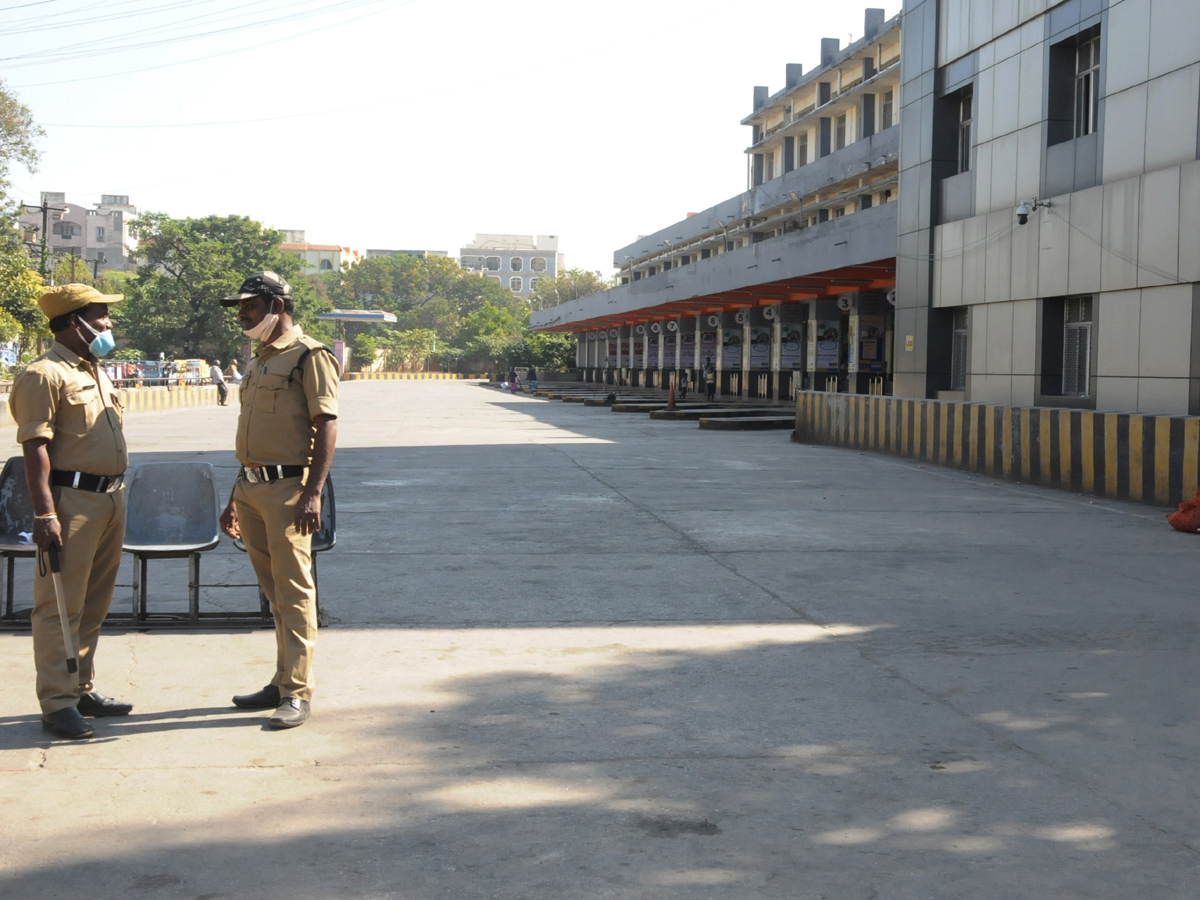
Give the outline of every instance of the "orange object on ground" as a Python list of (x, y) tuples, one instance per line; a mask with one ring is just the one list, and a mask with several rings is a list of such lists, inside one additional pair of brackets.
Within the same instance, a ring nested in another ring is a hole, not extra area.
[(1166, 516), (1170, 525), (1180, 531), (1194, 533), (1200, 531), (1200, 490), (1194, 498), (1179, 505), (1177, 511)]

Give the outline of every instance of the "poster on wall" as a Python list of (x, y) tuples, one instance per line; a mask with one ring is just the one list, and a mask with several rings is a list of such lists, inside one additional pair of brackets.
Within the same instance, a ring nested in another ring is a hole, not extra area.
[(641, 367), (645, 365), (644, 349), (645, 343), (640, 339), (635, 339), (633, 346), (633, 355), (629, 365), (632, 367)]
[(651, 337), (647, 343), (647, 367), (656, 369), (659, 365), (658, 353), (659, 347), (659, 342), (657, 337)]
[(772, 332), (772, 326), (756, 326), (751, 328), (750, 365), (751, 369), (770, 369), (770, 363)]
[(629, 366), (630, 362), (629, 349), (630, 351), (629, 341), (626, 339), (621, 339), (619, 343), (617, 366), (622, 367)]
[(821, 320), (816, 322), (815, 348), (815, 363), (817, 371), (837, 371), (840, 363), (840, 320)]
[(722, 350), (722, 369), (727, 370), (736, 370), (742, 367), (742, 338), (741, 329), (725, 331)]
[(605, 347), (605, 358), (606, 364), (610, 367), (616, 367), (617, 363), (615, 348), (615, 343), (611, 340), (606, 342)]
[(857, 340), (858, 344), (858, 362), (860, 371), (869, 371), (874, 372), (883, 371), (884, 365), (884, 316), (859, 316)]
[(663, 362), (662, 364), (664, 368), (674, 368), (676, 365), (676, 335), (668, 334), (664, 342)]
[(700, 365), (702, 369), (710, 362), (715, 365), (716, 361), (716, 332), (702, 332), (700, 336)]
[(696, 336), (694, 333), (680, 334), (680, 358), (679, 362), (682, 367), (693, 367), (695, 358)]
[(801, 326), (784, 324), (782, 328), (781, 343), (781, 369), (786, 370), (800, 368), (803, 364), (803, 335)]

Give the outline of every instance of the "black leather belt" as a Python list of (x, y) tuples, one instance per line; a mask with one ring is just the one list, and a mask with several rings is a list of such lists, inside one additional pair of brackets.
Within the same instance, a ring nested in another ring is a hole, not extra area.
[(124, 474), (113, 476), (101, 476), (76, 471), (52, 470), (50, 478), (51, 484), (58, 487), (67, 487), (90, 492), (103, 493), (116, 491), (123, 483)]
[(241, 477), (250, 483), (270, 483), (284, 478), (303, 477), (307, 467), (297, 466), (274, 465), (276, 466), (246, 467), (242, 466)]

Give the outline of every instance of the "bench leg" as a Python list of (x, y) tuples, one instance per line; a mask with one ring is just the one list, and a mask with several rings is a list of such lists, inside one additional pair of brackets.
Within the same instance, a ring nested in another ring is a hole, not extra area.
[(4, 618), (9, 619), (14, 618), (14, 589), (15, 559), (12, 555), (6, 554), (5, 608), (5, 613)]
[(133, 557), (132, 571), (131, 621), (136, 621), (138, 618), (138, 613), (141, 579), (138, 577), (141, 570), (141, 558), (135, 553)]
[(194, 624), (199, 622), (200, 580), (199, 570), (200, 566), (200, 553), (196, 552), (189, 555), (189, 621)]
[(148, 561), (144, 556), (140, 560), (140, 592), (139, 596), (140, 614), (138, 618), (143, 621), (147, 618), (147, 571)]

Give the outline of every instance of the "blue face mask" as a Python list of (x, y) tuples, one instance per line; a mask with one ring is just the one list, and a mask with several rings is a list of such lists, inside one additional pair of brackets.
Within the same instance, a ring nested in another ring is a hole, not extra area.
[(111, 329), (100, 332), (95, 331), (86, 321), (81, 318), (78, 320), (94, 336), (89, 343), (89, 349), (96, 357), (101, 358), (105, 357), (115, 349), (115, 341)]

